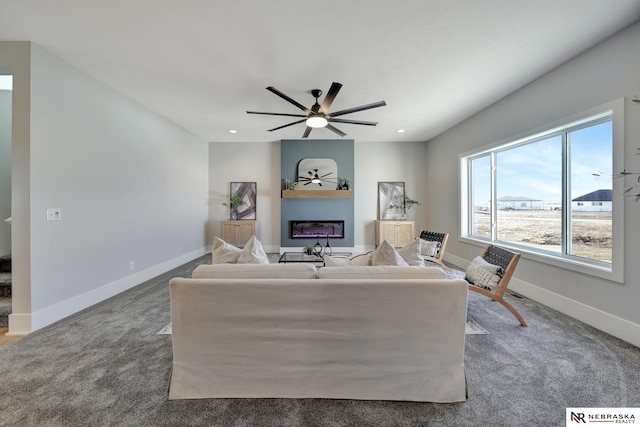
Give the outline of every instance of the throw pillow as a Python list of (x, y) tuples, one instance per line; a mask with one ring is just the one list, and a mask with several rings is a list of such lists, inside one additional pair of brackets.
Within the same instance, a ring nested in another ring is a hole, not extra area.
[(269, 264), (268, 257), (264, 250), (260, 241), (253, 235), (245, 245), (241, 252), (238, 262), (240, 264), (244, 263), (247, 264)]
[(370, 265), (373, 252), (374, 251), (370, 251), (365, 253), (353, 255), (348, 257), (340, 257), (338, 256), (334, 257), (327, 255), (323, 256), (325, 267), (353, 266), (366, 266)]
[(239, 258), (242, 251), (241, 249), (234, 246), (217, 237), (214, 237), (213, 247), (212, 252), (212, 264), (235, 263), (237, 262)]
[(471, 283), (479, 287), (493, 291), (496, 287), (503, 273), (503, 269), (499, 266), (491, 264), (486, 261), (482, 258), (478, 256), (472, 260), (466, 270), (466, 279)]
[(423, 266), (425, 265), (424, 261), (421, 256), (421, 242), (424, 240), (417, 238), (410, 243), (406, 245), (397, 251), (400, 256), (406, 261), (408, 265), (413, 266)]
[(380, 245), (373, 253), (371, 259), (371, 265), (395, 265), (408, 266), (407, 262), (402, 258), (391, 244), (385, 239)]
[(422, 240), (421, 251), (421, 255), (427, 257), (436, 257), (441, 244), (440, 242), (432, 241), (428, 241), (421, 239), (419, 240)]

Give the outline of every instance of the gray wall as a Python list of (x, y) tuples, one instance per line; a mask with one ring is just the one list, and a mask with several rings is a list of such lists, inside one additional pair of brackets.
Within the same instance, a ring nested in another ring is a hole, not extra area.
[(0, 256), (10, 254), (11, 252), (11, 226), (3, 222), (5, 219), (11, 216), (11, 111), (12, 91), (6, 90), (0, 90)]
[[(425, 206), (433, 228), (451, 232), (447, 252), (460, 261), (470, 260), (480, 252), (480, 247), (459, 240), (459, 154), (536, 128), (620, 98), (625, 96), (625, 169), (640, 171), (640, 158), (635, 155), (640, 144), (640, 104), (631, 103), (632, 96), (640, 94), (640, 24), (636, 24), (533, 82), (429, 142), (425, 165), (428, 175), (427, 181), (443, 183), (434, 187), (430, 197), (433, 202)], [(536, 261), (524, 256), (517, 269), (511, 287), (526, 295), (640, 346), (640, 311), (637, 306), (640, 299), (640, 263), (636, 260), (640, 249), (640, 204), (627, 199), (624, 214), (624, 283), (620, 284)], [(614, 181), (619, 192), (624, 184), (620, 181)]]
[[(280, 240), (281, 247), (301, 247), (315, 244), (317, 239), (290, 239), (288, 223), (292, 220), (344, 220), (345, 239), (336, 239), (330, 242), (332, 247), (345, 247), (350, 248), (354, 246), (354, 198), (349, 199), (281, 199)], [(302, 159), (311, 158), (327, 158), (335, 160), (337, 165), (337, 174), (339, 178), (347, 178), (354, 184), (354, 140), (281, 140), (281, 179), (289, 179), (293, 182), (297, 181), (298, 171), (298, 164)], [(351, 186), (353, 193), (357, 192), (357, 187)], [(322, 243), (326, 245), (326, 238)]]
[[(207, 146), (206, 142), (89, 77), (37, 45), (8, 43), (0, 43), (0, 68), (9, 67), (14, 70), (13, 197), (14, 218), (13, 237), (14, 261), (18, 261), (20, 269), (14, 280), (13, 312), (9, 319), (10, 333), (24, 333), (41, 327), (104, 299), (204, 253), (207, 212)], [(46, 221), (47, 208), (62, 208), (62, 221)]]

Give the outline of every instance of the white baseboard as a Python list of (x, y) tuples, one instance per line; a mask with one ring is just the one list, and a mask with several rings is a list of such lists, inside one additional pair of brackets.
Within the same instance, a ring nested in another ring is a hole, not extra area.
[[(640, 347), (640, 325), (626, 320), (580, 302), (550, 291), (540, 287), (513, 277), (510, 282), (509, 289), (535, 301), (569, 316), (600, 330), (634, 345)], [(465, 269), (470, 262), (466, 260), (449, 254), (445, 254), (445, 261)]]
[(34, 313), (17, 313), (9, 315), (9, 332), (5, 335), (12, 336), (24, 335), (42, 328), (91, 306), (96, 304), (168, 271), (206, 254), (208, 248), (202, 248), (164, 262), (149, 268), (76, 296), (49, 306)]

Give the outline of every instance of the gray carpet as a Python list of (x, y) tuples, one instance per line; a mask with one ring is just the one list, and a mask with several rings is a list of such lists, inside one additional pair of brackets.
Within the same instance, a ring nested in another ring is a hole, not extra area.
[(564, 426), (565, 407), (640, 407), (640, 349), (603, 333), (525, 298), (507, 297), (528, 322), (529, 328), (521, 328), (515, 318), (502, 306), (474, 293), (469, 293), (469, 313), (491, 335), (467, 335), (465, 358), (469, 397), (466, 402), (453, 404), (315, 399), (219, 399), (167, 401), (167, 392), (171, 363), (171, 336), (155, 334), (170, 321), (167, 282), (173, 276), (189, 277), (196, 264), (209, 262), (210, 257), (206, 256), (34, 333), (0, 347), (0, 426), (422, 426)]

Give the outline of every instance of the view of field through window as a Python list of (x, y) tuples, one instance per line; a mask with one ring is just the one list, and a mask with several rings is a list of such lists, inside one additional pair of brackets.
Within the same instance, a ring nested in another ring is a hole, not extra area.
[[(519, 145), (502, 149), (476, 157), (470, 161), (471, 193), (470, 231), (472, 235), (525, 246), (548, 252), (570, 255), (608, 262), (612, 261), (612, 160), (613, 154), (612, 123), (609, 119), (562, 131)], [(491, 213), (495, 209), (495, 236), (492, 236)], [(567, 183), (567, 200), (563, 204), (563, 184)], [(491, 199), (491, 185), (495, 185), (495, 204)], [(495, 172), (492, 178), (492, 153)], [(563, 217), (567, 227), (563, 227)]]

